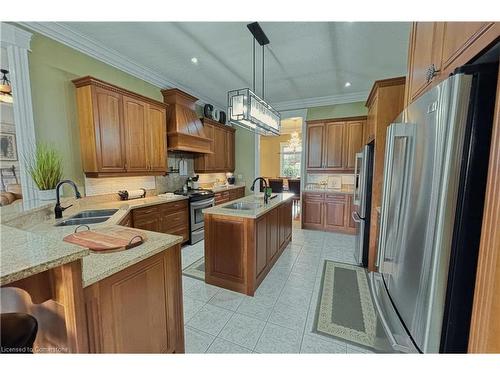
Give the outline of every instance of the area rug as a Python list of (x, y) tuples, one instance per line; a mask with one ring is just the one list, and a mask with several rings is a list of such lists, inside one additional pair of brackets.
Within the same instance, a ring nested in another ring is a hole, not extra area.
[(366, 271), (362, 268), (346, 264), (326, 260), (324, 266), (313, 331), (319, 334), (375, 349), (377, 342), (377, 321), (375, 309), (371, 298)]
[(185, 268), (183, 270), (183, 275), (197, 279), (204, 281), (205, 279), (205, 266), (204, 257), (201, 257), (201, 258), (191, 264)]

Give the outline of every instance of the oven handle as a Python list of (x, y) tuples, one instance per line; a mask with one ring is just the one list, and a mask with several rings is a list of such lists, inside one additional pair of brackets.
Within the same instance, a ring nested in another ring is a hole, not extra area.
[(202, 200), (194, 202), (190, 202), (190, 206), (194, 208), (206, 207), (210, 207), (215, 205), (215, 198), (213, 198), (206, 200)]

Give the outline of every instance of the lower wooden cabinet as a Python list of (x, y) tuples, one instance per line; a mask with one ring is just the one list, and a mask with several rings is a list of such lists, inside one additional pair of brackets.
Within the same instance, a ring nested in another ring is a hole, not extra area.
[(356, 233), (356, 227), (351, 215), (353, 207), (351, 194), (330, 193), (308, 192), (304, 192), (302, 199), (302, 227), (305, 229), (314, 229), (352, 234)]
[(235, 188), (222, 191), (215, 193), (215, 205), (223, 204), (236, 199), (243, 198), (245, 195), (245, 187), (243, 186), (241, 187)]
[(189, 241), (189, 223), (188, 200), (181, 200), (147, 207), (134, 209), (132, 212), (132, 226), (135, 228), (163, 233), (179, 235), (183, 237), (183, 242)]
[(89, 339), (89, 349), (91, 353), (184, 353), (184, 336), (180, 245), (176, 245), (168, 249), (106, 278), (84, 289), (85, 301)]

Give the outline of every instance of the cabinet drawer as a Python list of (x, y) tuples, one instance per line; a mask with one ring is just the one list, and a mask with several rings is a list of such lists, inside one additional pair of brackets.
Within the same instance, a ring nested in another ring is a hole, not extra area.
[(320, 193), (306, 192), (308, 193), (303, 193), (303, 196), (305, 200), (323, 200), (324, 198), (324, 193)]
[(170, 229), (181, 227), (188, 227), (189, 223), (188, 222), (188, 214), (187, 210), (181, 211), (162, 215), (161, 218), (163, 225), (163, 231), (170, 233)]
[(133, 210), (133, 214), (134, 220), (142, 218), (146, 216), (153, 215), (157, 215), (159, 214), (159, 210), (158, 206), (149, 206), (151, 207), (138, 208)]
[(345, 202), (347, 196), (344, 194), (330, 193), (326, 193), (325, 196), (325, 200), (329, 200), (330, 201), (332, 200)]
[(188, 204), (187, 200), (182, 200), (180, 201), (172, 202), (160, 205), (160, 211), (162, 215), (187, 210), (188, 206)]

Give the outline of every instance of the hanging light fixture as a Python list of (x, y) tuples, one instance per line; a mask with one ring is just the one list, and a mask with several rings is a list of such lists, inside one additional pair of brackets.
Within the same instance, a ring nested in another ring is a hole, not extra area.
[(7, 75), (9, 71), (5, 69), (0, 69), (0, 71), (2, 74), (0, 86), (0, 101), (3, 102), (8, 103), (12, 103), (13, 101), (12, 93), (12, 89), (10, 81), (7, 77)]
[(291, 138), (289, 140), (287, 144), (287, 148), (289, 148), (294, 153), (301, 149), (302, 145), (302, 141), (297, 130), (297, 119), (293, 119), (294, 123), (295, 124), (294, 129), (291, 134)]
[[(280, 113), (264, 100), (264, 60), (265, 45), (269, 44), (269, 40), (257, 22), (246, 25), (253, 36), (253, 90), (246, 88), (234, 90), (228, 92), (228, 111), (230, 122), (236, 125), (250, 130), (263, 135), (280, 135)], [(259, 97), (255, 92), (255, 40), (262, 46), (262, 97)]]

